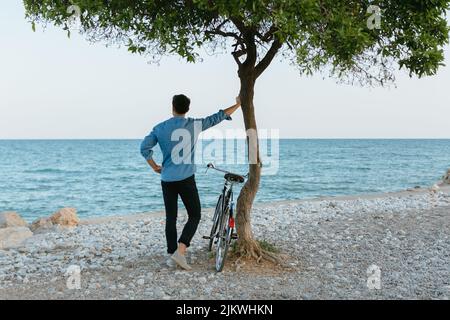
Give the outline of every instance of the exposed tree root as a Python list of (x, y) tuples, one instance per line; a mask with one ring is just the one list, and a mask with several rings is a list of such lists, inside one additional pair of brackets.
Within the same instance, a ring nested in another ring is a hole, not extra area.
[(274, 264), (278, 265), (282, 264), (282, 260), (280, 256), (275, 253), (264, 250), (257, 241), (252, 239), (253, 240), (238, 241), (236, 248), (234, 252), (237, 258), (235, 262), (238, 265), (242, 260), (254, 261), (259, 264), (264, 261), (270, 262)]

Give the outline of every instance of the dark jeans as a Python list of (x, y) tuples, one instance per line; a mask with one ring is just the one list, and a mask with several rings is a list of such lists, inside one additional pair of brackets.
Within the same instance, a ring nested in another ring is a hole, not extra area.
[(178, 209), (178, 196), (179, 194), (188, 213), (188, 220), (183, 229), (181, 236), (178, 241), (189, 247), (192, 239), (197, 229), (201, 216), (201, 206), (195, 179), (195, 175), (181, 181), (169, 182), (161, 181), (166, 214), (166, 225), (165, 230), (168, 249), (168, 253), (171, 254), (177, 250), (177, 230), (176, 226)]

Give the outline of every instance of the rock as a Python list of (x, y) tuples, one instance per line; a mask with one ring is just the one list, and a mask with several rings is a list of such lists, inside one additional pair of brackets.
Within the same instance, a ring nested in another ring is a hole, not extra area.
[(435, 193), (439, 191), (440, 189), (440, 187), (436, 184), (434, 184), (430, 189), (430, 191)]
[(80, 221), (77, 215), (77, 212), (75, 208), (64, 208), (54, 213), (50, 218), (51, 222), (54, 224), (63, 226), (68, 227), (73, 227), (78, 226), (78, 225)]
[(53, 225), (52, 221), (48, 218), (39, 218), (32, 223), (30, 228), (32, 232), (37, 233), (42, 233), (50, 231), (53, 229)]
[(110, 266), (109, 268), (114, 271), (119, 272), (123, 270), (123, 267), (119, 265), (117, 266)]
[(9, 212), (4, 212), (0, 213), (0, 228), (19, 227), (25, 227), (28, 225), (26, 221), (22, 219), (18, 213), (11, 211)]
[(450, 184), (450, 169), (448, 169), (442, 180), (443, 184)]
[(0, 249), (8, 249), (17, 248), (21, 246), (25, 240), (33, 236), (33, 234), (28, 227), (11, 227), (9, 228), (4, 228), (0, 229)]
[(185, 298), (190, 294), (190, 291), (187, 289), (182, 289), (180, 292), (181, 296)]

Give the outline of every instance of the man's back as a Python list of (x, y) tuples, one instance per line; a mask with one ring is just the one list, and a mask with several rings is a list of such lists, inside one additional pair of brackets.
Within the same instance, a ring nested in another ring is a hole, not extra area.
[(163, 156), (161, 176), (161, 180), (167, 182), (180, 181), (193, 175), (196, 170), (195, 161), (195, 148), (198, 137), (201, 132), (217, 124), (226, 119), (232, 119), (222, 109), (220, 111), (208, 117), (199, 119), (187, 118), (183, 116), (175, 116), (155, 126), (150, 134), (144, 140), (141, 145), (141, 154), (147, 159), (151, 158), (153, 153), (152, 149), (157, 143), (160, 146)]

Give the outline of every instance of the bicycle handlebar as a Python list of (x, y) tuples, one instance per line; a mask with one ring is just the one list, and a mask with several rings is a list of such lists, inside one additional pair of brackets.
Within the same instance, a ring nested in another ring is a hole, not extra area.
[(214, 170), (228, 174), (232, 174), (238, 176), (247, 177), (248, 175), (249, 174), (245, 175), (242, 175), (233, 173), (219, 168), (216, 168), (213, 163), (208, 163), (207, 165), (207, 169), (214, 169)]
[(213, 163), (208, 163), (207, 166), (208, 169), (214, 169), (214, 170), (226, 173), (231, 173), (227, 171), (219, 168), (216, 168)]

